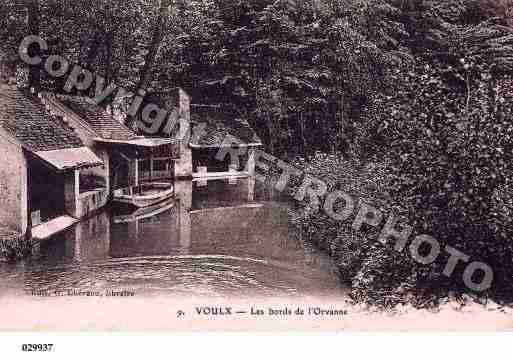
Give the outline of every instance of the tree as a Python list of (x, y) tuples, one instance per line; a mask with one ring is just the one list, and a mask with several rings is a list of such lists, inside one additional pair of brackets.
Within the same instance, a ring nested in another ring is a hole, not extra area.
[[(391, 184), (390, 189), (395, 201), (407, 208), (417, 230), (421, 233), (430, 233), (444, 243), (452, 245), (473, 258), (491, 264), (496, 273), (495, 294), (504, 288), (511, 288), (513, 248), (510, 241), (513, 225), (511, 218), (513, 127), (511, 120), (513, 116), (513, 79), (511, 75), (513, 55), (513, 39), (507, 19), (498, 17), (486, 18), (475, 23), (482, 15), (463, 16), (471, 11), (467, 7), (460, 10), (456, 21), (423, 32), (432, 41), (426, 42), (428, 49), (416, 57), (415, 64), (402, 71), (394, 71), (389, 91), (378, 94), (372, 104), (367, 107), (361, 123), (360, 135), (368, 141), (363, 152), (370, 153), (375, 159), (384, 157), (390, 164)], [(443, 269), (440, 264), (434, 264), (435, 271), (423, 274), (417, 283), (432, 281)], [(447, 8), (438, 4), (437, 11)], [(414, 48), (419, 52), (419, 43)]]

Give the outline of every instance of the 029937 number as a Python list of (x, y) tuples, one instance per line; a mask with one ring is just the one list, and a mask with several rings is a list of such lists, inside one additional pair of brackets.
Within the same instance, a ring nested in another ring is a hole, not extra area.
[(22, 351), (27, 352), (48, 352), (52, 351), (53, 345), (54, 344), (23, 344), (22, 347)]

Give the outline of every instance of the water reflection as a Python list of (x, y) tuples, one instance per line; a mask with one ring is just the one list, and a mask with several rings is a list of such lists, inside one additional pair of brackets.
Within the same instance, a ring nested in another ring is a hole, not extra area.
[(56, 263), (64, 261), (74, 261), (78, 262), (99, 260), (109, 258), (110, 254), (111, 224), (111, 215), (106, 211), (80, 222), (67, 232), (58, 235), (50, 241), (42, 241), (34, 254), (41, 259), (49, 263)]
[(258, 201), (254, 182), (240, 181), (235, 185), (222, 181), (210, 181), (206, 186), (188, 181), (176, 182), (176, 198), (157, 207), (135, 212), (124, 212), (113, 208), (80, 223), (70, 231), (40, 245), (39, 260), (10, 273), (10, 285), (34, 289), (67, 289), (100, 290), (118, 288), (129, 288), (141, 294), (209, 296), (232, 295), (242, 296), (279, 295), (328, 295), (339, 294), (340, 288), (333, 264), (327, 256), (295, 238), (288, 228), (288, 206), (282, 203)]

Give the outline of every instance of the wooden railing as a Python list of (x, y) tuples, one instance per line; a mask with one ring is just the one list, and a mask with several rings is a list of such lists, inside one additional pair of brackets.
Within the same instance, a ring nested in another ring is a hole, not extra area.
[(172, 172), (169, 170), (155, 170), (151, 173), (150, 177), (150, 171), (141, 171), (139, 172), (139, 176), (140, 180), (148, 181), (151, 178), (152, 182), (153, 180), (164, 179), (168, 179), (172, 178)]

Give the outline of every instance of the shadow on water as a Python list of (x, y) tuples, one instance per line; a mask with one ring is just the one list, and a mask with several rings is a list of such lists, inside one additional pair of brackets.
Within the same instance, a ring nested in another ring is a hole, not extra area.
[(110, 289), (130, 289), (140, 294), (182, 296), (245, 296), (300, 295), (327, 296), (338, 295), (342, 292), (333, 263), (325, 254), (298, 240), (289, 232), (287, 203), (261, 200), (257, 191), (243, 180), (234, 185), (214, 180), (204, 187), (189, 181), (176, 182), (176, 198), (157, 207), (138, 211), (122, 211), (116, 208), (111, 208), (81, 222), (72, 229), (40, 244), (36, 260), (13, 267), (0, 268), (9, 288), (64, 290), (72, 289), (94, 291)]

